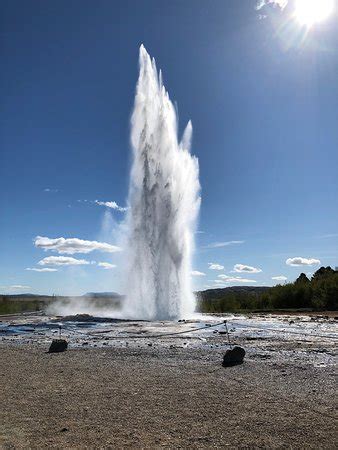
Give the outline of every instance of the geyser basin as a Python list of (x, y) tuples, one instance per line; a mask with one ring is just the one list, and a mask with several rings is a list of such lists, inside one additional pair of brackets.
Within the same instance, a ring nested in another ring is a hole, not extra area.
[[(322, 368), (335, 364), (337, 336), (335, 319), (315, 318), (307, 316), (293, 316), (290, 322), (290, 316), (262, 314), (250, 317), (239, 315), (216, 316), (196, 315), (194, 320), (186, 322), (158, 321), (133, 321), (95, 317), (86, 315), (79, 315), (62, 317), (20, 314), (16, 316), (2, 316), (0, 327), (0, 343), (10, 345), (34, 344), (40, 347), (42, 351), (47, 351), (52, 339), (59, 337), (59, 324), (62, 328), (60, 336), (68, 341), (70, 350), (77, 348), (95, 348), (134, 349), (138, 353), (150, 348), (158, 356), (181, 349), (185, 351), (206, 350), (208, 363), (220, 365), (225, 351), (229, 348), (228, 339), (223, 322), (226, 318), (232, 344), (244, 347), (247, 354), (246, 360), (262, 361), (276, 364), (312, 365)], [(200, 353), (191, 353), (194, 359), (203, 358)], [(193, 333), (188, 330), (201, 328)]]
[(131, 171), (129, 193), (127, 256), (128, 265), (126, 286), (127, 296), (124, 312), (126, 316), (139, 319), (152, 319), (170, 320), (189, 315), (194, 311), (195, 302), (190, 278), (194, 231), (200, 205), (198, 171), (198, 160), (190, 154), (192, 126), (189, 121), (180, 143), (177, 136), (177, 116), (173, 105), (162, 83), (161, 71), (158, 75), (155, 63), (150, 57), (142, 45), (139, 56), (140, 69), (131, 124), (131, 141), (133, 152), (133, 161)]

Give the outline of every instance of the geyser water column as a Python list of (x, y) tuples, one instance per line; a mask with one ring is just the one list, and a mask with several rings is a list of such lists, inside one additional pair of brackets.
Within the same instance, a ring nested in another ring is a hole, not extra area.
[(125, 315), (132, 318), (172, 320), (194, 312), (195, 301), (191, 283), (191, 260), (194, 243), (194, 232), (200, 204), (198, 171), (198, 160), (190, 154), (192, 127), (190, 121), (183, 134), (181, 142), (178, 141), (176, 112), (162, 83), (161, 71), (158, 75), (155, 63), (142, 45), (140, 49), (139, 58), (140, 71), (136, 91), (134, 108), (131, 120), (131, 141), (133, 153), (129, 192), (129, 208), (127, 216), (127, 269)]

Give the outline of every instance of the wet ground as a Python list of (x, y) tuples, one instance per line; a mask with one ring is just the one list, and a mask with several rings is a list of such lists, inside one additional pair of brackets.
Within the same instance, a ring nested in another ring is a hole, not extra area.
[[(292, 448), (337, 449), (336, 416), (336, 366), (337, 324), (333, 317), (324, 317), (260, 315), (196, 316), (193, 320), (180, 322), (144, 322), (83, 316), (55, 317), (40, 314), (0, 317), (0, 368), (1, 392), (0, 425), (0, 448), (147, 448), (151, 449), (164, 448)], [(246, 356), (242, 365), (224, 368), (221, 364), (225, 350), (229, 348), (229, 340), (245, 348)], [(61, 336), (69, 342), (68, 351), (61, 353), (46, 353), (52, 340), (59, 336), (61, 326)]]
[(62, 337), (68, 341), (69, 349), (83, 347), (141, 348), (150, 347), (166, 349), (180, 348), (224, 350), (235, 344), (242, 345), (245, 349), (249, 358), (264, 359), (274, 361), (292, 361), (302, 364), (309, 364), (319, 367), (332, 366), (336, 363), (338, 336), (338, 323), (335, 317), (323, 315), (314, 316), (298, 315), (291, 316), (266, 314), (217, 316), (197, 315), (192, 319), (175, 322), (160, 321), (156, 322), (122, 320), (122, 319), (95, 317), (84, 314), (63, 317), (47, 316), (43, 313), (29, 313), (9, 316), (0, 316), (0, 343), (14, 345), (34, 345), (48, 349), (52, 339)]

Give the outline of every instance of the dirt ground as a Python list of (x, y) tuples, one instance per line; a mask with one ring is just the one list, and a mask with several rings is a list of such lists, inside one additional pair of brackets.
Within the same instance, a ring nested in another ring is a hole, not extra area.
[(76, 348), (57, 354), (48, 354), (40, 347), (32, 345), (21, 346), (0, 344), (1, 409), (0, 414), (0, 445), (2, 449), (19, 448), (206, 448), (337, 448), (335, 425), (335, 391), (334, 366), (316, 367), (309, 365), (271, 361), (248, 355), (243, 365), (225, 369), (220, 365), (224, 351), (218, 349), (146, 348)]

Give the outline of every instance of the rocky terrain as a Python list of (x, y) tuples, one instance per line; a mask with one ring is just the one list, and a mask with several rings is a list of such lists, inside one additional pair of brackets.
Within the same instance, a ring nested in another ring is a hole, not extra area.
[[(243, 365), (225, 368), (221, 364), (224, 353), (229, 348), (227, 330), (219, 317), (201, 317), (193, 321), (176, 323), (122, 322), (118, 320), (97, 321), (89, 316), (61, 318), (28, 315), (3, 317), (0, 329), (1, 379), (0, 444), (2, 448), (228, 448), (336, 448), (335, 417), (335, 390), (336, 326), (333, 318), (287, 317), (252, 317), (232, 316), (227, 318), (231, 342), (242, 346), (247, 351)], [(46, 353), (52, 338), (58, 336), (60, 323), (69, 346), (64, 353)]]

